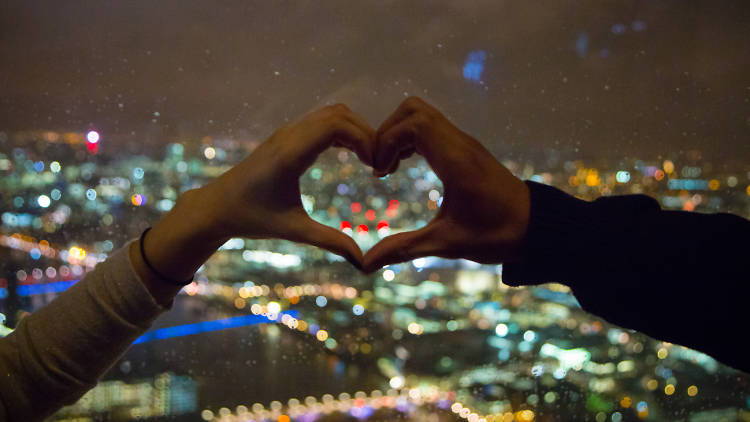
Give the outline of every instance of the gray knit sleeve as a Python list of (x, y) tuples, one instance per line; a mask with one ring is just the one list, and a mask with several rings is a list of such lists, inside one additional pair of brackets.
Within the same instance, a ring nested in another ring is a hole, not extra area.
[(99, 377), (107, 371), (134, 341), (150, 327), (155, 318), (167, 309), (156, 302), (134, 271), (130, 261), (128, 244), (101, 263), (81, 281), (70, 288), (49, 304), (23, 319), (15, 331), (0, 341), (0, 420), (26, 421), (43, 419), (64, 405), (73, 403), (96, 384)]

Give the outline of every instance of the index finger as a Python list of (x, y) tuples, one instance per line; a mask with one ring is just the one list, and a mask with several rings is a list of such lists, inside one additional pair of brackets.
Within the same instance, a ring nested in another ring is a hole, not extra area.
[(415, 152), (423, 156), (438, 176), (445, 182), (447, 177), (460, 171), (460, 167), (471, 166), (476, 164), (461, 137), (440, 121), (421, 113), (414, 113), (390, 128), (376, 139), (375, 169), (378, 174), (389, 173), (395, 170), (399, 161), (404, 156), (408, 156)]
[(352, 144), (347, 144), (345, 139), (338, 139), (334, 140), (334, 146), (343, 146), (356, 153), (361, 162), (369, 166), (373, 166), (375, 142), (375, 131), (360, 115), (349, 110), (348, 112), (344, 112), (343, 116), (348, 122), (352, 124), (364, 134), (365, 138), (368, 142), (360, 142)]
[(294, 146), (297, 159), (302, 171), (312, 164), (322, 152), (332, 146), (343, 146), (356, 153), (360, 160), (371, 166), (374, 147), (374, 130), (360, 117), (356, 116), (345, 106), (341, 104), (322, 108), (308, 115), (293, 127), (300, 133), (293, 137), (298, 139)]
[(420, 98), (415, 96), (407, 98), (399, 104), (396, 110), (383, 121), (377, 130), (376, 137), (380, 137), (389, 129), (416, 112), (421, 108), (429, 107), (429, 105)]

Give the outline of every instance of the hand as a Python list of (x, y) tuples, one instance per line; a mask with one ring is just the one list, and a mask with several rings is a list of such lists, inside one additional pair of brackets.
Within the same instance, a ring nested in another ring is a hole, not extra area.
[(340, 231), (312, 220), (303, 208), (298, 179), (316, 160), (320, 153), (332, 146), (343, 146), (355, 152), (363, 163), (372, 165), (375, 129), (342, 104), (321, 108), (305, 116), (295, 123), (281, 128), (242, 162), (198, 191), (204, 198), (200, 206), (206, 207), (205, 213), (213, 224), (212, 230), (224, 237), (240, 236), (250, 238), (278, 238), (317, 246), (342, 256), (357, 266), (361, 263), (362, 253), (353, 239)]
[[(205, 186), (185, 192), (178, 200), (174, 208), (157, 223), (145, 238), (144, 251), (155, 270), (176, 280), (186, 280), (230, 237), (265, 238), (277, 238), (314, 245), (342, 256), (361, 269), (362, 252), (352, 238), (335, 229), (312, 220), (303, 209), (298, 179), (324, 150), (332, 146), (342, 146), (354, 151), (364, 164), (372, 164), (375, 131), (360, 117), (341, 104), (315, 110), (294, 123), (279, 129), (239, 164)], [(168, 303), (180, 287), (157, 280), (141, 260), (137, 242), (132, 244), (130, 254), (134, 267), (142, 280), (160, 303)]]
[(528, 224), (530, 203), (528, 187), (494, 158), (479, 142), (456, 127), (437, 110), (417, 97), (410, 97), (381, 125), (376, 134), (376, 147), (373, 165), (375, 174), (381, 176), (394, 172), (397, 168), (400, 160), (417, 153), (425, 157), (444, 185), (444, 200), (435, 218), (420, 230), (391, 235), (378, 243), (364, 256), (363, 267), (364, 272), (372, 272), (385, 265), (406, 261), (425, 256), (436, 256), (448, 258), (464, 258), (483, 263), (499, 263), (517, 258)]

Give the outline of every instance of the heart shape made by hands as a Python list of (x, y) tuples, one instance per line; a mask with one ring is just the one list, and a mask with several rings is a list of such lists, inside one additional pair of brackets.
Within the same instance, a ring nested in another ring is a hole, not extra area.
[(356, 155), (346, 150), (329, 150), (320, 156), (314, 165), (310, 167), (300, 179), (303, 207), (314, 220), (336, 228), (351, 236), (364, 253), (381, 239), (391, 234), (419, 229), (424, 226), (434, 217), (442, 200), (443, 184), (422, 157), (414, 157), (404, 160), (397, 171), (385, 177), (376, 178), (372, 174), (372, 169), (358, 161)]
[[(355, 152), (361, 161), (372, 165), (378, 175), (391, 175), (386, 181), (391, 190), (380, 190), (371, 183), (362, 183), (366, 178), (363, 165), (357, 173), (347, 151), (336, 154), (340, 167), (318, 164), (322, 150), (310, 149), (302, 178), (295, 177), (295, 183), (308, 182), (317, 189), (303, 196), (299, 183), (296, 190), (297, 200), (281, 201), (282, 208), (289, 205), (296, 206), (299, 213), (309, 212), (305, 219), (312, 225), (302, 225), (312, 231), (301, 231), (287, 238), (323, 247), (345, 257), (357, 267), (368, 273), (390, 264), (431, 256), (453, 259), (463, 258), (482, 263), (499, 263), (519, 256), (529, 217), (529, 191), (525, 184), (500, 163), (481, 143), (455, 126), (443, 115), (421, 99), (409, 97), (373, 132), (363, 120), (350, 112), (344, 105), (329, 110), (326, 122), (330, 135), (327, 146), (344, 146)], [(413, 167), (401, 166), (401, 176), (396, 172), (400, 163), (415, 154), (423, 158), (430, 166)], [(435, 214), (429, 220), (420, 214), (424, 210)], [(415, 219), (412, 230), (407, 230), (409, 216)], [(360, 260), (362, 246), (372, 246)], [(336, 230), (352, 233), (353, 241)], [(297, 135), (305, 139), (305, 126)], [(266, 199), (272, 203), (278, 201), (272, 197)]]

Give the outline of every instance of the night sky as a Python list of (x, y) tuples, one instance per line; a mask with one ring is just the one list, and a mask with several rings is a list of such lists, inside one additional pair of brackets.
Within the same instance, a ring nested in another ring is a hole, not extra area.
[[(94, 127), (107, 136), (136, 138), (156, 129), (168, 139), (209, 135), (253, 139), (266, 137), (277, 127), (311, 109), (330, 102), (345, 102), (375, 126), (408, 94), (422, 96), (445, 112), (457, 125), (478, 138), (496, 154), (525, 154), (552, 147), (574, 155), (656, 159), (661, 155), (676, 158), (689, 149), (700, 149), (706, 158), (748, 163), (750, 148), (750, 1), (584, 1), (390, 2), (328, 1), (312, 2), (208, 1), (12, 1), (0, 2), (0, 130), (45, 129), (84, 131)], [(471, 56), (475, 62), (467, 77), (465, 66)]]

